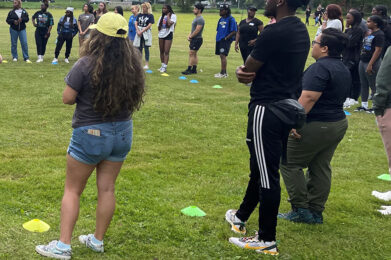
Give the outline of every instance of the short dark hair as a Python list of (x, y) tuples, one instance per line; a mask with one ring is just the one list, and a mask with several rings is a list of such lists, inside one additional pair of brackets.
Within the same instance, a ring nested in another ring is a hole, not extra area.
[(200, 4), (202, 3), (198, 3), (193, 6), (202, 12), (200, 13), (202, 13), (204, 9), (204, 5)]
[(373, 15), (369, 17), (369, 21), (370, 20), (375, 23), (376, 23), (378, 28), (383, 29), (384, 23), (383, 19), (379, 16), (377, 15)]
[(374, 7), (377, 12), (380, 12), (382, 17), (387, 17), (387, 7), (383, 5), (377, 5)]
[(320, 45), (323, 46), (327, 46), (328, 48), (328, 55), (331, 56), (341, 56), (341, 55), (343, 51), (346, 47), (348, 40), (347, 36), (345, 34), (338, 30), (334, 28), (328, 28), (323, 30), (321, 34)]
[(307, 6), (309, 4), (309, 0), (286, 0), (288, 6), (291, 11), (295, 11), (298, 7), (305, 6)]

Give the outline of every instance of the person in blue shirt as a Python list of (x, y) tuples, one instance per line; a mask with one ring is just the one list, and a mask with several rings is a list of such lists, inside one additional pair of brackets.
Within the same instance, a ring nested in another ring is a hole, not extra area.
[(66, 10), (65, 16), (61, 17), (58, 23), (57, 31), (58, 35), (57, 40), (55, 52), (55, 58), (54, 58), (52, 63), (57, 63), (58, 61), (58, 57), (64, 43), (65, 42), (66, 43), (65, 62), (65, 63), (69, 63), (69, 58), (72, 47), (72, 44), (74, 36), (78, 33), (78, 29), (77, 20), (75, 19), (73, 14), (74, 8), (70, 7), (69, 6)]
[(229, 5), (220, 5), (220, 14), (221, 18), (219, 20), (217, 25), (216, 44), (215, 54), (220, 56), (221, 62), (221, 69), (220, 73), (214, 74), (215, 78), (224, 78), (228, 77), (227, 70), (227, 59), (232, 41), (234, 41), (237, 30), (237, 25), (235, 19), (231, 15), (231, 11)]
[(130, 16), (129, 21), (129, 31), (128, 36), (131, 42), (132, 41), (133, 43), (136, 33), (135, 22), (139, 13), (139, 9), (140, 9), (138, 5), (133, 5), (131, 9), (131, 12), (134, 14)]

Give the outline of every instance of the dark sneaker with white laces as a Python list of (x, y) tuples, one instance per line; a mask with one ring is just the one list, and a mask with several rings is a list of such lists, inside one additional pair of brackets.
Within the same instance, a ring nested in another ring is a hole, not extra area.
[(260, 253), (277, 256), (279, 253), (278, 251), (276, 242), (274, 241), (267, 242), (262, 240), (259, 240), (258, 237), (257, 232), (255, 236), (247, 237), (240, 237), (242, 238), (233, 237), (229, 238), (229, 242), (239, 247), (246, 249), (254, 250), (258, 253)]
[(50, 258), (61, 259), (68, 260), (66, 259), (71, 259), (72, 251), (71, 249), (65, 250), (63, 250), (57, 247), (57, 240), (53, 240), (47, 245), (40, 245), (36, 246), (36, 252), (43, 256), (49, 257)]
[(104, 247), (103, 243), (99, 245), (94, 243), (93, 244), (92, 237), (93, 239), (93, 234), (90, 234), (86, 235), (80, 235), (79, 238), (80, 243), (84, 244), (87, 247), (91, 249), (96, 252), (103, 253), (104, 251)]
[(310, 210), (309, 209), (301, 208), (293, 208), (290, 212), (286, 213), (279, 213), (277, 217), (280, 218), (288, 220), (294, 222), (300, 223), (313, 224), (315, 223), (314, 220), (313, 216)]

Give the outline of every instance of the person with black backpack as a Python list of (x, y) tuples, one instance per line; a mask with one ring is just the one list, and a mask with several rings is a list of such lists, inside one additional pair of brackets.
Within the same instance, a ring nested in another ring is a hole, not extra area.
[(219, 20), (217, 25), (216, 44), (215, 54), (220, 56), (221, 62), (221, 71), (213, 76), (216, 78), (224, 78), (228, 77), (227, 70), (227, 56), (228, 56), (231, 44), (235, 39), (236, 34), (237, 30), (237, 25), (235, 19), (231, 15), (231, 11), (229, 5), (220, 5), (220, 14), (221, 18)]

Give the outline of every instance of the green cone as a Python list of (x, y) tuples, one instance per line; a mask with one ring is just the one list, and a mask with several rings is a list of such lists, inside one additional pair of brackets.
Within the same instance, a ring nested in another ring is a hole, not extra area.
[(219, 85), (214, 85), (213, 88), (217, 89), (221, 89), (223, 87)]
[(383, 174), (379, 176), (376, 178), (387, 181), (391, 181), (391, 177), (390, 174)]
[(206, 213), (196, 206), (189, 206), (189, 207), (182, 209), (181, 212), (185, 215), (195, 217), (193, 216), (197, 216), (201, 217), (206, 216)]

